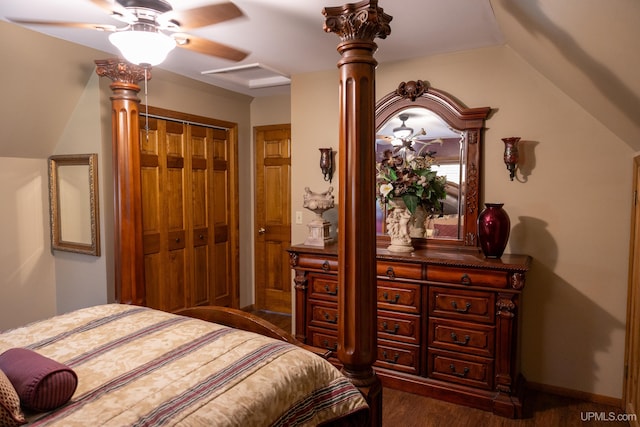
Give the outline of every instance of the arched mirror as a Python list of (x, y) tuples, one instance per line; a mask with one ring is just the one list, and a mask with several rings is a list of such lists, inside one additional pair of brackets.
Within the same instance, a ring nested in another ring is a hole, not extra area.
[[(401, 82), (397, 90), (387, 95), (376, 104), (375, 118), (376, 122), (376, 161), (379, 162), (390, 155), (401, 156), (427, 155), (433, 158), (432, 170), (437, 171), (438, 175), (446, 177), (446, 195), (438, 212), (429, 213), (411, 233), (414, 247), (425, 247), (429, 245), (462, 246), (477, 246), (476, 238), (477, 218), (480, 207), (480, 163), (484, 123), (490, 111), (489, 107), (467, 108), (450, 95), (442, 91), (432, 88), (422, 81)], [(377, 204), (376, 224), (379, 244), (384, 246), (388, 241), (385, 228), (386, 207)]]

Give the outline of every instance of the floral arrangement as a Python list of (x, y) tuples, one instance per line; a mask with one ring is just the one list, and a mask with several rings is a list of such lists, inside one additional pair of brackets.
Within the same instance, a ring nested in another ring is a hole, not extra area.
[(424, 154), (414, 154), (406, 150), (400, 155), (396, 155), (390, 150), (386, 150), (382, 161), (377, 164), (377, 182), (378, 198), (382, 206), (387, 205), (393, 198), (401, 198), (410, 212), (414, 214), (418, 206), (422, 206), (431, 215), (442, 212), (442, 201), (446, 196), (445, 186), (447, 177), (437, 175), (436, 171), (430, 170), (435, 161), (431, 151)]

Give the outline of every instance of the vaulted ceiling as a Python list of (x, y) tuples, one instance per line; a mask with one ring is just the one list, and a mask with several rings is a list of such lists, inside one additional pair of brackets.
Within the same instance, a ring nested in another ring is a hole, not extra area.
[[(532, 66), (634, 149), (640, 151), (640, 79), (636, 77), (640, 64), (640, 52), (636, 46), (640, 36), (640, 2), (633, 0), (379, 0), (379, 6), (392, 17), (391, 34), (386, 40), (377, 40), (379, 48), (376, 59), (381, 63), (496, 45), (507, 44)], [(235, 4), (243, 11), (244, 17), (190, 31), (195, 35), (248, 51), (249, 57), (238, 63), (177, 49), (158, 67), (208, 83), (252, 96), (261, 96), (286, 92), (288, 86), (249, 87), (263, 77), (260, 73), (290, 76), (298, 73), (334, 69), (339, 56), (335, 50), (337, 37), (322, 31), (322, 9), (327, 6), (340, 6), (347, 2), (340, 0), (234, 0)], [(89, 0), (23, 0), (0, 3), (0, 19), (12, 18), (118, 24)], [(29, 25), (28, 28), (112, 54), (118, 54), (104, 33), (85, 29)], [(185, 9), (211, 4), (212, 0), (182, 0), (172, 2), (175, 9)], [(234, 73), (201, 74), (204, 71), (259, 64), (257, 68)], [(21, 43), (4, 39), (4, 43)]]

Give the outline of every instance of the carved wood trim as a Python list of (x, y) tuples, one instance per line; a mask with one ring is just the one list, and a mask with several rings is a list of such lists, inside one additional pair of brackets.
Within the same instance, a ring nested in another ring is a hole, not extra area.
[(377, 307), (375, 283), (376, 273), (375, 191), (350, 191), (359, 188), (375, 188), (375, 148), (371, 142), (375, 139), (375, 68), (378, 62), (372, 57), (378, 46), (373, 41), (376, 37), (385, 38), (390, 32), (389, 23), (392, 17), (384, 13), (374, 0), (336, 7), (327, 7), (322, 11), (325, 17), (324, 30), (338, 35), (341, 41), (337, 49), (341, 56), (338, 66), (340, 71), (339, 148), (339, 183), (338, 258), (341, 267), (338, 272), (339, 303), (338, 308), (338, 358), (343, 366), (343, 372), (361, 391), (370, 405), (371, 425), (382, 425), (381, 384), (372, 367), (377, 355)]
[(112, 133), (114, 189), (114, 258), (116, 301), (123, 303), (141, 305), (146, 303), (144, 272), (142, 219), (139, 138), (139, 114), (140, 100), (137, 95), (140, 90), (137, 82), (150, 77), (150, 70), (121, 60), (121, 59), (96, 60), (96, 74), (112, 79), (111, 88), (113, 92), (112, 101)]
[[(485, 121), (491, 111), (490, 107), (468, 108), (451, 95), (443, 91), (431, 87), (425, 82), (421, 80), (411, 80), (406, 82), (401, 82), (396, 90), (381, 98), (376, 104), (376, 128), (381, 126), (404, 109), (415, 107), (423, 107), (437, 114), (450, 126), (464, 133), (466, 142), (465, 156), (464, 160), (466, 167), (464, 204), (460, 207), (464, 210), (464, 223), (460, 239), (412, 239), (415, 248), (420, 248), (430, 246), (455, 246), (472, 248), (477, 246), (476, 232), (477, 228), (476, 220), (480, 210), (481, 184), (481, 165), (482, 137)], [(379, 245), (384, 245), (387, 241), (387, 236), (379, 236)]]

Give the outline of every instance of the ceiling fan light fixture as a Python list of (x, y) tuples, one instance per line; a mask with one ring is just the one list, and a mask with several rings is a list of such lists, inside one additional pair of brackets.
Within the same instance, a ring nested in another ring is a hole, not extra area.
[(117, 47), (125, 59), (132, 64), (154, 66), (163, 62), (166, 58), (169, 52), (173, 50), (176, 46), (176, 41), (172, 38), (158, 31), (150, 31), (131, 30), (112, 33), (109, 37), (110, 42)]
[(413, 128), (408, 127), (405, 123), (409, 116), (405, 114), (400, 114), (399, 118), (402, 122), (401, 126), (399, 126), (393, 129), (393, 134), (395, 138), (400, 139), (404, 139), (410, 137), (413, 133)]

